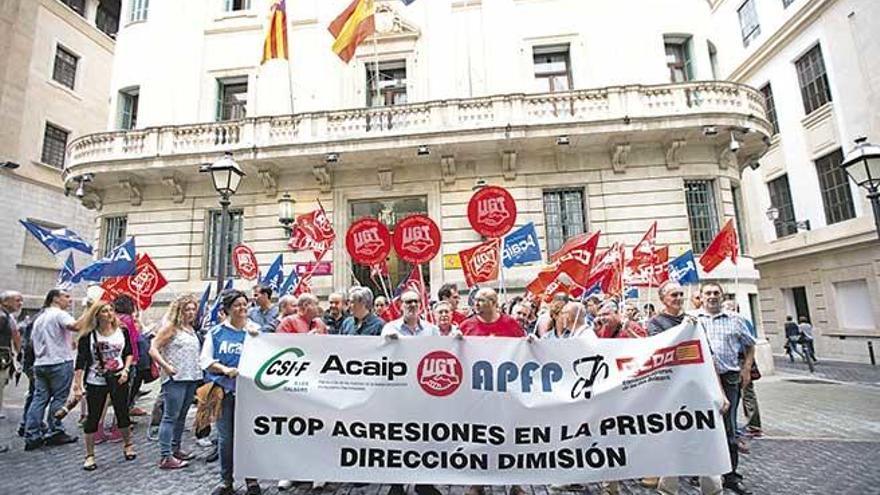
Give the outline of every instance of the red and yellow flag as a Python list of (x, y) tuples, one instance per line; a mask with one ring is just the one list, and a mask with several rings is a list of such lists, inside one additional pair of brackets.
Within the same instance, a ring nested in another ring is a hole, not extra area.
[(375, 32), (375, 22), (374, 18), (375, 10), (374, 0), (353, 0), (351, 4), (331, 23), (328, 29), (335, 39), (331, 49), (344, 61), (349, 62), (356, 50), (358, 45)]
[(285, 0), (274, 0), (270, 8), (269, 24), (264, 44), (261, 64), (271, 59), (288, 59), (288, 45), (287, 32), (286, 9)]

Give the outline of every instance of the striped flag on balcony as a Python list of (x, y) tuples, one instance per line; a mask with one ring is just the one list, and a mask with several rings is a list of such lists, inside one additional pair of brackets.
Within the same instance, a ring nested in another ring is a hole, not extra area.
[(269, 23), (263, 49), (262, 64), (272, 59), (288, 59), (288, 46), (286, 16), (286, 7), (285, 0), (274, 0), (270, 8)]
[(328, 29), (335, 39), (331, 49), (346, 63), (353, 57), (358, 45), (375, 32), (375, 22), (374, 18), (375, 10), (374, 0), (353, 0), (349, 6), (331, 23)]

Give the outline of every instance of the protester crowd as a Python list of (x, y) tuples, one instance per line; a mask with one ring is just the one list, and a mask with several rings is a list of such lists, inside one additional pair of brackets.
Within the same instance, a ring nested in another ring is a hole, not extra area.
[[(231, 288), (220, 293), (215, 322), (201, 310), (198, 300), (189, 294), (174, 299), (161, 321), (148, 327), (132, 299), (123, 295), (110, 302), (94, 300), (77, 320), (70, 313), (73, 302), (69, 293), (58, 288), (48, 291), (41, 312), (22, 322), (15, 321), (23, 298), (12, 290), (0, 294), (0, 414), (5, 383), (16, 373), (27, 377), (28, 395), (19, 430), (28, 451), (77, 442), (78, 438), (66, 430), (63, 417), (79, 406), (85, 447), (83, 469), (93, 471), (103, 464), (94, 446), (104, 442), (121, 442), (123, 460), (137, 458), (131, 434), (133, 418), (149, 414), (135, 405), (144, 383), (160, 380), (160, 392), (153, 409), (150, 436), (160, 444), (159, 470), (185, 469), (196, 456), (185, 448), (185, 419), (194, 402), (199, 405), (193, 430), (201, 445), (216, 445), (208, 460), (219, 458), (220, 482), (214, 494), (233, 494), (234, 412), (239, 361), (245, 337), (265, 333), (284, 333), (375, 336), (390, 339), (423, 336), (448, 336), (453, 338), (500, 337), (536, 339), (597, 338), (643, 338), (663, 333), (690, 318), (704, 328), (724, 399), (723, 415), (732, 469), (722, 477), (687, 478), (705, 494), (720, 493), (723, 487), (741, 494), (751, 493), (738, 470), (739, 453), (748, 452), (744, 437), (761, 435), (760, 417), (753, 381), (761, 376), (754, 363), (755, 330), (718, 283), (705, 282), (688, 302), (681, 284), (669, 281), (658, 287), (661, 308), (594, 294), (580, 301), (561, 293), (544, 302), (513, 296), (503, 305), (494, 289), (480, 287), (465, 304), (455, 284), (441, 286), (433, 303), (417, 290), (403, 290), (391, 300), (360, 286), (328, 295), (325, 310), (315, 294), (283, 295), (273, 304), (273, 288), (259, 284), (249, 293)], [(639, 482), (667, 494), (678, 493), (679, 478), (646, 478)], [(736, 411), (741, 398), (748, 422), (742, 430), (737, 428)], [(430, 485), (415, 485), (418, 495), (438, 495), (438, 490)], [(247, 494), (262, 493), (257, 480), (247, 479)], [(604, 493), (618, 493), (618, 482), (603, 483)], [(466, 495), (484, 495), (484, 486), (469, 486)], [(293, 480), (279, 480), (278, 489), (291, 488)], [(391, 495), (405, 494), (403, 485), (393, 485)], [(509, 495), (525, 495), (523, 489), (514, 485)]]

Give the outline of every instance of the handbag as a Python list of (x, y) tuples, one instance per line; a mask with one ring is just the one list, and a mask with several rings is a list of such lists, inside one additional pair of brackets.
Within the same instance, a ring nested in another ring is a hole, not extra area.
[(750, 375), (751, 381), (755, 381), (759, 380), (762, 376), (760, 371), (756, 363), (753, 362), (750, 371)]

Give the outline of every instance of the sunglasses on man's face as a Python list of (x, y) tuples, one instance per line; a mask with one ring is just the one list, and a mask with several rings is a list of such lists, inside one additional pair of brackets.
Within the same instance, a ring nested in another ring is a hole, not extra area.
[(419, 301), (416, 299), (412, 299), (410, 300), (406, 300), (402, 301), (404, 305), (405, 304), (418, 304)]

